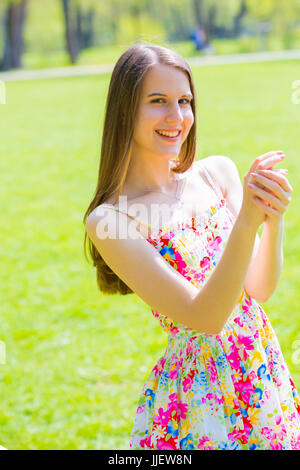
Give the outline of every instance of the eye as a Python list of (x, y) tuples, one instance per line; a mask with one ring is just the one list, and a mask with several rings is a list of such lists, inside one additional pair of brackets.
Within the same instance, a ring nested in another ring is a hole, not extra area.
[[(191, 103), (191, 100), (187, 99), (182, 99), (178, 101), (185, 101), (185, 103), (182, 103), (186, 105)], [(152, 99), (151, 103), (156, 103), (160, 101), (160, 100), (164, 101), (164, 99), (160, 98), (157, 99), (153, 100)]]
[(183, 104), (190, 104), (191, 102), (191, 100), (187, 99), (183, 99), (180, 101), (185, 101), (187, 102)]

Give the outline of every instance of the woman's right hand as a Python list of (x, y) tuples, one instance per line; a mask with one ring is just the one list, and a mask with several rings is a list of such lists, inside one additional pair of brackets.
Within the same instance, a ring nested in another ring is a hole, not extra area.
[[(286, 156), (280, 151), (275, 151), (273, 152), (269, 152), (258, 157), (254, 161), (248, 172), (244, 175), (243, 200), (241, 209), (239, 215), (249, 224), (256, 227), (258, 229), (260, 225), (264, 222), (267, 212), (267, 208), (265, 212), (263, 207), (259, 207), (253, 200), (254, 196), (253, 191), (250, 190), (248, 186), (248, 182), (256, 186), (261, 187), (258, 182), (254, 180), (251, 174), (257, 170), (266, 169), (273, 169), (274, 164), (281, 162)], [(269, 192), (265, 187), (264, 189)], [(266, 208), (268, 206), (265, 204)]]

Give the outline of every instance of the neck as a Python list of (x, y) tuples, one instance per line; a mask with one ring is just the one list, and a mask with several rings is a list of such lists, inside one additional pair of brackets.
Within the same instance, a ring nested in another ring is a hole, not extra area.
[(160, 192), (168, 195), (175, 194), (177, 189), (177, 175), (175, 175), (171, 169), (175, 162), (171, 160), (166, 160), (160, 159), (155, 165), (150, 159), (145, 161), (146, 160), (133, 159), (130, 163), (124, 186), (125, 187), (130, 189), (130, 193), (141, 195), (150, 192)]

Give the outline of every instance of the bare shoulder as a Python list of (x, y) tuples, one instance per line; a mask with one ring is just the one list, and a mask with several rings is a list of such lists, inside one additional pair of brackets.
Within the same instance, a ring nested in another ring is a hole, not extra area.
[(217, 183), (221, 189), (228, 207), (235, 216), (239, 213), (243, 197), (243, 188), (238, 169), (234, 161), (227, 156), (221, 155), (213, 155), (202, 160), (206, 168)]
[[(231, 170), (230, 166), (234, 164), (230, 158), (225, 156), (219, 155), (209, 156), (196, 162), (196, 166), (198, 166), (200, 172), (200, 165), (205, 167), (208, 172), (212, 178), (220, 188), (225, 199), (228, 191), (228, 181), (227, 174)], [(225, 173), (223, 172), (226, 167)]]

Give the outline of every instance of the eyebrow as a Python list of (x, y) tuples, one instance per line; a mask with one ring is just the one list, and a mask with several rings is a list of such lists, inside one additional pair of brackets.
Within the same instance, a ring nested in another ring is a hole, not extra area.
[[(155, 92), (152, 93), (147, 96), (150, 97), (155, 95), (162, 96), (168, 96), (166, 95), (161, 93)], [(181, 96), (193, 98), (193, 95), (188, 93), (184, 94)]]

